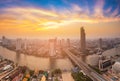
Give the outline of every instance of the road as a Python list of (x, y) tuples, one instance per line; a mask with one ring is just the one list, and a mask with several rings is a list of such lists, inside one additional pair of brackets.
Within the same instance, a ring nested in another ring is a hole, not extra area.
[(76, 63), (74, 64), (76, 64), (83, 70), (86, 75), (90, 77), (93, 81), (109, 81), (107, 80), (101, 75), (96, 72), (92, 69), (86, 64), (81, 60), (76, 57), (78, 56), (76, 56), (67, 49), (63, 49), (71, 60), (74, 62)]

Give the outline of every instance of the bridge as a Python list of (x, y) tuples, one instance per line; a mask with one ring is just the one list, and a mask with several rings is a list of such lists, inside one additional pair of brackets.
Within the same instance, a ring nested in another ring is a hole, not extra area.
[(65, 52), (72, 61), (80, 68), (84, 71), (84, 73), (94, 81), (109, 81), (107, 80), (103, 77), (103, 76), (99, 74), (95, 71), (92, 69), (86, 64), (81, 60), (76, 57), (78, 56), (76, 56), (67, 49), (63, 49), (64, 52), (65, 50)]

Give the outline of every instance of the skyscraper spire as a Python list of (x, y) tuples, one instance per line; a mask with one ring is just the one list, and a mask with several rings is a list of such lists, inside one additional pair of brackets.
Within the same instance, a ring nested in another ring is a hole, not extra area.
[(86, 36), (85, 31), (83, 27), (80, 28), (81, 35), (81, 39), (80, 44), (81, 42), (80, 46), (81, 44), (81, 51), (84, 52), (85, 52), (86, 46)]

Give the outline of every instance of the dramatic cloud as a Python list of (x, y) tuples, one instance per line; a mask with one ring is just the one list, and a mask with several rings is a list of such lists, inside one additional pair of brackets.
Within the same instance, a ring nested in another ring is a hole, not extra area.
[[(103, 0), (97, 0), (94, 6), (93, 14), (90, 14), (91, 11), (89, 10), (88, 5), (87, 5), (85, 9), (80, 6), (81, 5), (74, 4), (70, 4), (70, 8), (62, 8), (62, 10), (58, 10), (56, 7), (52, 6), (52, 9), (47, 9), (31, 7), (17, 7), (1, 8), (0, 11), (1, 11), (0, 16), (0, 26), (3, 27), (8, 26), (12, 26), (29, 27), (33, 27), (37, 28), (37, 30), (53, 28), (57, 28), (61, 26), (67, 25), (71, 23), (77, 23), (81, 22), (93, 24), (96, 23), (114, 22), (116, 22), (120, 21), (120, 15), (118, 14), (119, 12), (119, 7), (117, 7), (111, 14), (112, 7), (110, 7), (106, 10), (103, 9), (104, 5), (105, 5), (105, 1)], [(7, 2), (16, 1), (18, 0), (7, 0)], [(105, 13), (111, 15), (107, 15), (106, 17)], [(3, 0), (2, 2), (4, 2)]]
[(104, 0), (97, 0), (97, 1), (94, 8), (94, 13), (95, 17), (102, 18), (104, 16), (103, 11), (104, 4)]

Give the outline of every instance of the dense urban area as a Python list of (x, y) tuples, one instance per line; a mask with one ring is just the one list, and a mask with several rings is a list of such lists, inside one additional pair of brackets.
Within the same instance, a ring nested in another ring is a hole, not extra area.
[[(85, 31), (83, 27), (82, 26), (80, 30), (81, 34), (80, 39), (68, 39), (70, 38), (64, 39), (66, 38), (61, 39), (56, 37), (57, 38), (47, 39), (24, 39), (20, 38), (16, 39), (11, 39), (4, 36), (1, 38), (0, 43), (0, 80), (3, 81), (69, 81), (116, 81), (120, 81), (120, 38), (106, 38), (92, 39), (88, 39), (87, 40)], [(41, 62), (40, 58), (41, 59), (43, 60)]]

